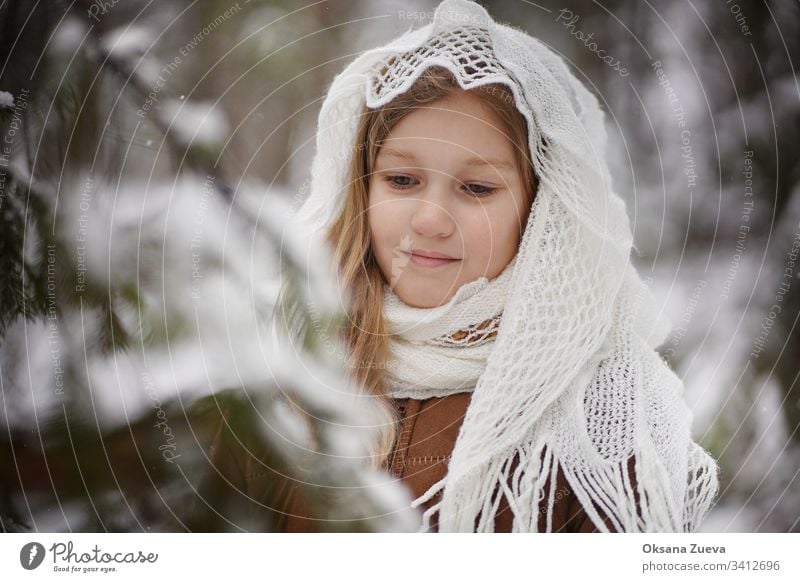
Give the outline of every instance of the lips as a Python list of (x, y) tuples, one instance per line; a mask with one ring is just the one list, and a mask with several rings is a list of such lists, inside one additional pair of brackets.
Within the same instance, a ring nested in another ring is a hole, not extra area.
[(430, 251), (413, 251), (408, 254), (410, 258), (410, 262), (415, 265), (422, 267), (433, 268), (448, 265), (456, 262), (460, 260), (438, 252)]
[(410, 252), (411, 254), (427, 258), (440, 259), (459, 260), (453, 257), (439, 252), (423, 250), (415, 250)]

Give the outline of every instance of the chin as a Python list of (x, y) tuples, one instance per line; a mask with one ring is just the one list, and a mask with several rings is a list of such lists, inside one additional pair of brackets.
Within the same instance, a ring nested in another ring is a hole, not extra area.
[(417, 308), (432, 308), (440, 306), (446, 303), (452, 298), (453, 294), (445, 295), (444, 294), (434, 295), (426, 293), (415, 293), (401, 292), (396, 289), (395, 291), (400, 299), (409, 306)]

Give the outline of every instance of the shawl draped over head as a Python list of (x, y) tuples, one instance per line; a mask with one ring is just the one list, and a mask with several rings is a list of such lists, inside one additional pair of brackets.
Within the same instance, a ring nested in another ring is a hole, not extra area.
[[(416, 507), (441, 492), (441, 499), (421, 516), (420, 531), (428, 531), (431, 516), (438, 511), (439, 532), (491, 531), (502, 494), (514, 514), (513, 531), (537, 532), (540, 501), (552, 514), (556, 469), (560, 469), (599, 531), (608, 531), (603, 515), (620, 531), (693, 531), (709, 508), (717, 491), (717, 463), (690, 437), (691, 413), (682, 397), (683, 383), (654, 351), (671, 329), (631, 262), (632, 236), (624, 202), (613, 190), (605, 159), (606, 141), (604, 115), (595, 97), (573, 76), (561, 58), (526, 33), (494, 21), (480, 5), (466, 0), (446, 0), (440, 4), (431, 23), (357, 57), (332, 83), (320, 113), (310, 195), (297, 214), (297, 224), (323, 245), (324, 235), (342, 211), (349, 181), (348, 175), (355, 138), (362, 107), (380, 108), (408, 89), (428, 66), (446, 67), (465, 91), (498, 82), (508, 87), (528, 125), (530, 157), (540, 184), (515, 258), (503, 274), (504, 304), (496, 333), (479, 369), (467, 387), (474, 392), (452, 453), (446, 477), (413, 502)], [(449, 310), (448, 320), (463, 327), (466, 317)], [(626, 460), (635, 460), (635, 487), (631, 485)], [(409, 332), (428, 342), (425, 330), (412, 327)], [(469, 294), (457, 294), (452, 303), (459, 305)], [(486, 312), (471, 323), (486, 320)]]

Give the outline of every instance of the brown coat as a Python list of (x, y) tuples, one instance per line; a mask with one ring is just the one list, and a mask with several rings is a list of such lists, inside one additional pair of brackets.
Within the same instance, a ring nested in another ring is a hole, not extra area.
[[(266, 514), (266, 519), (274, 523), (274, 532), (306, 532), (325, 531), (324, 520), (314, 518), (315, 512), (303, 501), (300, 481), (283, 478), (270, 468), (275, 466), (256, 451), (247, 435), (232, 435), (223, 422), (211, 446), (210, 457), (219, 471), (203, 490), (213, 503), (213, 497), (234, 487), (240, 491), (240, 506), (237, 515), (252, 517), (256, 514)], [(444, 477), (453, 447), (471, 397), (469, 392), (424, 400), (402, 399), (393, 401), (399, 416), (398, 439), (390, 457), (390, 472), (406, 486), (413, 498), (420, 496), (433, 484)], [(573, 494), (560, 468), (557, 473), (552, 532), (593, 532), (597, 529)], [(510, 532), (513, 516), (504, 498), (500, 504), (495, 522), (495, 532)], [(545, 507), (539, 509), (539, 532), (546, 529)], [(419, 509), (429, 508), (441, 498), (439, 493)], [(278, 507), (269, 507), (277, 498), (282, 499)], [(438, 525), (435, 514), (432, 524), (434, 532)], [(610, 521), (606, 519), (609, 530), (615, 531)], [(628, 469), (633, 476), (632, 457)], [(549, 481), (544, 490), (549, 491)]]
[[(450, 457), (471, 397), (471, 393), (462, 393), (443, 397), (423, 400), (403, 399), (394, 401), (401, 418), (400, 434), (391, 459), (391, 472), (403, 481), (415, 498), (421, 495), (432, 485), (445, 476)], [(594, 532), (598, 531), (571, 490), (560, 468), (556, 476), (555, 500), (552, 525), (552, 532)], [(513, 515), (504, 497), (500, 502), (495, 522), (494, 532), (511, 532)], [(544, 502), (539, 509), (538, 531), (546, 531), (546, 507)], [(441, 499), (441, 491), (422, 506), (427, 509)], [(628, 470), (633, 476), (633, 461), (631, 457)], [(610, 520), (606, 519), (606, 524), (612, 532), (614, 528)], [(431, 526), (438, 527), (435, 515)], [(549, 478), (545, 486), (545, 491), (549, 491)], [(512, 464), (511, 474), (517, 465)]]

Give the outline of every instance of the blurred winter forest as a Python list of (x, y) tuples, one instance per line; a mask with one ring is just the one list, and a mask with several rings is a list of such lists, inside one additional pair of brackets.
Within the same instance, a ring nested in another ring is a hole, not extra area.
[[(238, 511), (241, 493), (203, 494), (211, 473), (207, 452), (224, 419), (233, 434), (249, 434), (276, 483), (289, 480), (330, 510), (330, 531), (405, 531), (411, 527), (403, 489), (361, 462), (374, 417), (315, 338), (292, 354), (278, 349), (267, 321), (281, 283), (286, 281), (318, 331), (333, 338), (342, 316), (336, 290), (327, 285), (314, 254), (284, 226), (308, 192), (317, 113), (331, 79), (358, 53), (429, 21), (437, 1), (118, 0), (7, 0), (0, 4), (0, 377), (0, 523), (4, 531), (272, 530), (276, 516)], [(800, 60), (800, 7), (794, 1), (676, 0), (668, 2), (483, 0), (494, 17), (526, 30), (560, 53), (606, 109), (614, 185), (628, 203), (637, 249), (636, 262), (674, 326), (660, 353), (684, 380), (696, 437), (720, 462), (720, 495), (703, 531), (800, 532), (800, 332), (800, 87), (794, 67)]]

